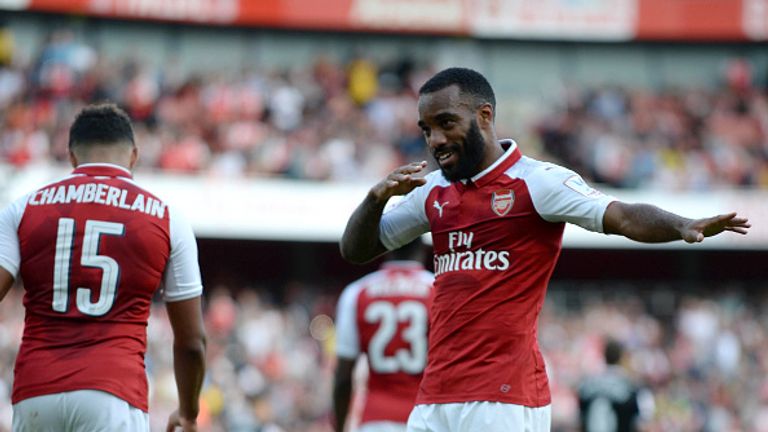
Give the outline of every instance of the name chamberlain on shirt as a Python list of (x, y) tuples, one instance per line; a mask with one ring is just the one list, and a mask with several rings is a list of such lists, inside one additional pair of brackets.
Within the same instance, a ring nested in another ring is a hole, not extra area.
[(434, 254), (434, 273), (436, 277), (442, 273), (466, 270), (485, 270), (504, 271), (509, 269), (510, 265), (508, 251), (503, 251), (485, 250), (481, 248), (474, 250), (468, 250), (457, 252), (455, 248), (463, 247), (467, 249), (471, 249), (474, 232), (453, 231), (448, 234), (449, 246), (450, 253), (438, 254)]
[(141, 212), (162, 219), (165, 213), (166, 204), (158, 200), (138, 192), (129, 203), (128, 190), (101, 183), (86, 183), (77, 185), (58, 185), (39, 190), (30, 196), (27, 204), (35, 206), (40, 205), (78, 203), (93, 203), (111, 206), (127, 210)]

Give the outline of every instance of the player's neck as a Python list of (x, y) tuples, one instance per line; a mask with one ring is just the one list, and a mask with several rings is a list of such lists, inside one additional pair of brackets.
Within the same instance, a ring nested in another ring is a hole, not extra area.
[(78, 157), (72, 157), (71, 160), (73, 167), (77, 167), (86, 164), (108, 164), (120, 166), (130, 171), (134, 163), (132, 154), (121, 149), (109, 148), (93, 148)]
[(494, 134), (492, 140), (489, 140), (485, 146), (485, 150), (482, 161), (479, 168), (478, 173), (483, 171), (492, 165), (500, 158), (504, 155), (505, 151), (499, 143)]
[(96, 164), (101, 164), (112, 165), (117, 166), (126, 170), (131, 171), (127, 163), (117, 161), (109, 160), (98, 159), (100, 160), (81, 161), (76, 165), (72, 166), (75, 168), (85, 165)]

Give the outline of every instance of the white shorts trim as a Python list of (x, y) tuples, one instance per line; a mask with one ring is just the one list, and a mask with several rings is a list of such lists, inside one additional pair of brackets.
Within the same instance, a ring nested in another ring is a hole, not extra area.
[(77, 391), (58, 393), (29, 398), (21, 401), (13, 405), (13, 432), (77, 432), (81, 431), (98, 432), (150, 432), (149, 417), (147, 413), (129, 404), (125, 401), (109, 393), (95, 390), (77, 390)]
[(407, 427), (407, 432), (550, 432), (551, 424), (551, 405), (536, 408), (498, 402), (476, 401), (460, 403), (416, 405), (409, 416)]

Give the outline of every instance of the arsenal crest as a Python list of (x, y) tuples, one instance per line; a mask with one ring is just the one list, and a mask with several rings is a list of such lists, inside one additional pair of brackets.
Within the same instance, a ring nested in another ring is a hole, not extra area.
[(491, 205), (491, 209), (499, 216), (504, 216), (509, 213), (513, 206), (514, 202), (514, 191), (510, 189), (502, 189), (496, 191), (492, 193)]

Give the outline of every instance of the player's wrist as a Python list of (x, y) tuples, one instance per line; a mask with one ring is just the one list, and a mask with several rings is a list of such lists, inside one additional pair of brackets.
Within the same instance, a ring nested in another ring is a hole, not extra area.
[(195, 426), (197, 426), (197, 418), (186, 417), (180, 416), (179, 421), (180, 419), (180, 425), (184, 427)]
[(184, 423), (191, 424), (196, 424), (197, 420), (198, 414), (196, 411), (193, 415), (193, 413), (182, 411), (181, 408), (178, 412), (178, 416), (180, 420)]
[(368, 194), (368, 200), (373, 204), (377, 206), (384, 207), (391, 196), (386, 187), (381, 187), (379, 184), (370, 190)]

